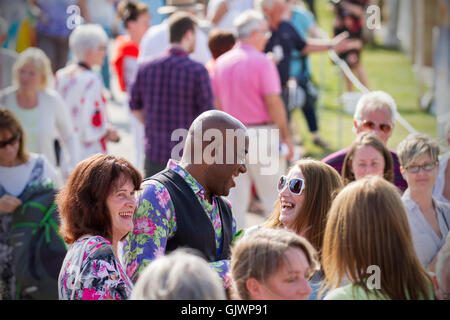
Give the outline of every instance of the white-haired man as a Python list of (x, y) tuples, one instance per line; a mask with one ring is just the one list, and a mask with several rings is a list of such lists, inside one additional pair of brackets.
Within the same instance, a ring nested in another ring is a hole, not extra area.
[[(396, 104), (394, 100), (388, 93), (381, 91), (375, 91), (364, 94), (358, 101), (354, 115), (353, 126), (354, 132), (357, 134), (364, 131), (373, 131), (383, 142), (386, 146), (388, 140), (391, 136), (395, 125), (395, 117), (397, 110)], [(322, 161), (332, 166), (341, 174), (344, 159), (349, 149), (345, 148), (327, 156)], [(403, 178), (400, 172), (400, 163), (397, 155), (394, 151), (390, 151), (393, 159), (394, 167), (394, 184), (403, 192), (407, 187), (407, 183)]]

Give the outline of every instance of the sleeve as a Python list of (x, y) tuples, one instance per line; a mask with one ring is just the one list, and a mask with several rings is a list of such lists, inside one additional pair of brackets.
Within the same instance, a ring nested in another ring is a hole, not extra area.
[(138, 207), (135, 214), (133, 232), (128, 235), (124, 244), (123, 249), (124, 264), (126, 267), (126, 272), (130, 279), (135, 283), (139, 275), (149, 263), (165, 252), (168, 239), (172, 238), (176, 231), (176, 219), (174, 206), (167, 189), (160, 182), (152, 181), (146, 185), (139, 196)]
[(87, 257), (87, 260), (81, 272), (81, 278), (82, 286), (77, 294), (79, 299), (86, 300), (124, 300), (128, 299), (132, 289), (122, 277), (119, 270), (118, 261), (115, 255), (111, 244), (103, 243), (95, 243), (96, 247), (95, 251)]
[(258, 68), (260, 74), (259, 78), (261, 82), (261, 91), (263, 95), (274, 94), (281, 94), (281, 83), (279, 74), (276, 66), (274, 62), (267, 57), (263, 57), (264, 60), (261, 63), (261, 68)]
[(85, 143), (93, 143), (99, 140), (107, 133), (105, 108), (101, 108), (106, 104), (102, 94), (102, 89), (101, 79), (93, 78), (92, 82), (87, 87), (85, 93), (84, 105), (81, 109), (80, 139)]
[(56, 125), (59, 135), (62, 139), (62, 141), (67, 150), (67, 155), (70, 160), (70, 165), (69, 172), (77, 165), (80, 154), (79, 144), (74, 130), (72, 121), (69, 113), (68, 108), (61, 96), (55, 91), (54, 95), (56, 120)]
[(196, 103), (200, 113), (212, 109), (214, 105), (213, 92), (212, 94), (211, 80), (209, 76), (208, 72), (204, 66), (202, 66), (199, 68), (197, 80), (197, 84), (195, 87), (196, 99)]

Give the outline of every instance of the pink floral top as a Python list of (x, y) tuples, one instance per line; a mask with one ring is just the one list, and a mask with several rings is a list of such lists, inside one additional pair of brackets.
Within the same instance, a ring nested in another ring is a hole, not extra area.
[(112, 244), (107, 240), (100, 236), (90, 236), (76, 240), (70, 247), (65, 258), (59, 277), (58, 285), (59, 297), (60, 300), (125, 300), (129, 298), (133, 288), (133, 284), (123, 270), (119, 260), (116, 256)]

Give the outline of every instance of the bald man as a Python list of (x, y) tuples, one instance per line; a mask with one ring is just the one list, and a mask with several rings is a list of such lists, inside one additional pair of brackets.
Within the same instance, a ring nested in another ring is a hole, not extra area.
[(189, 247), (200, 251), (224, 280), (228, 269), (228, 263), (231, 242), (236, 233), (236, 223), (229, 203), (223, 199), (235, 185), (234, 179), (239, 175), (246, 172), (245, 160), (249, 142), (246, 128), (241, 122), (224, 112), (213, 110), (200, 114), (190, 126), (183, 149), (183, 154), (179, 163), (172, 159), (168, 161), (166, 169), (145, 180), (141, 187), (142, 191), (139, 195), (138, 206), (134, 219), (134, 231), (129, 234), (123, 247), (123, 256), (128, 276), (135, 282), (144, 268), (159, 255), (172, 251), (180, 247)]

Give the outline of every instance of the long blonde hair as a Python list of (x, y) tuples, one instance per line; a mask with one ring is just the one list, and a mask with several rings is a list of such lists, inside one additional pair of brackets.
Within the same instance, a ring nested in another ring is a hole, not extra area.
[[(311, 159), (300, 159), (287, 171), (289, 171), (296, 167), (300, 169), (305, 178), (305, 185), (304, 194), (305, 200), (303, 206), (300, 211), (295, 220), (295, 227), (294, 231), (298, 234), (303, 234), (313, 246), (318, 253), (320, 259), (324, 232), (327, 218), (327, 214), (333, 200), (342, 187), (342, 182), (340, 177), (336, 170), (327, 164), (317, 160)], [(269, 218), (263, 226), (269, 228), (281, 228), (283, 226), (279, 218), (281, 213), (280, 208), (280, 200), (277, 199), (273, 210)]]
[[(417, 256), (413, 245), (411, 233), (406, 214), (400, 195), (395, 186), (378, 176), (368, 176), (349, 184), (338, 195), (331, 206), (325, 231), (322, 256), (322, 265), (325, 275), (321, 294), (328, 290), (338, 288), (345, 276), (355, 287), (360, 286), (365, 292), (392, 299), (412, 299), (429, 298), (431, 280)], [(380, 290), (370, 290), (366, 283), (368, 266), (377, 265), (381, 269)]]

